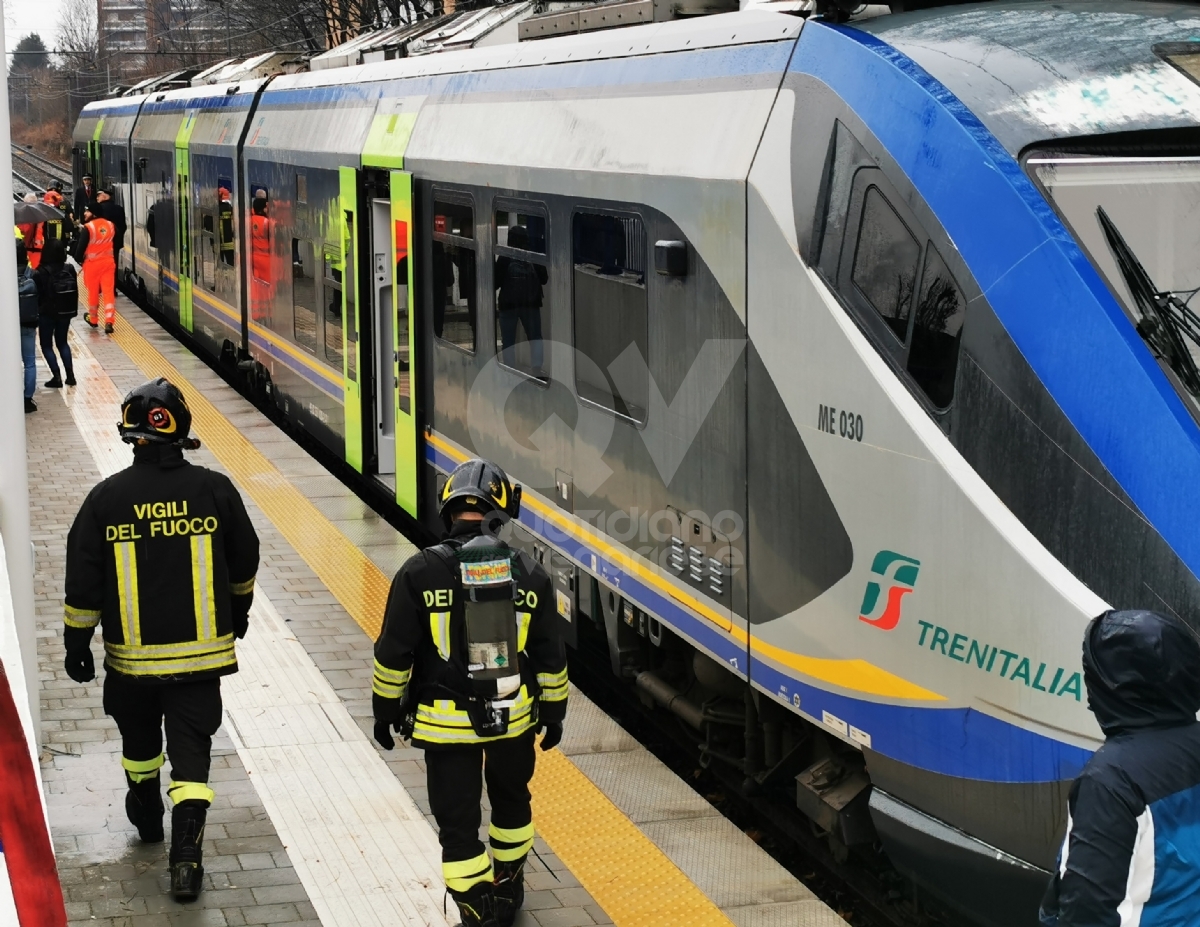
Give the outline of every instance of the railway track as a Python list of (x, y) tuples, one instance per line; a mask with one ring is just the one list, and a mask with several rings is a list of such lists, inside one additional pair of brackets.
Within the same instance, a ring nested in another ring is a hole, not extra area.
[(13, 164), (14, 197), (19, 200), (26, 194), (30, 192), (41, 194), (54, 179), (64, 183), (64, 192), (69, 195), (71, 190), (71, 172), (70, 167), (46, 158), (16, 144), (11, 144)]

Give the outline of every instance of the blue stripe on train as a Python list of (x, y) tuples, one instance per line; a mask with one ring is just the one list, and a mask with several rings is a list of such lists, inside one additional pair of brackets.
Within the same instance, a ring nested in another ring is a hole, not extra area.
[[(967, 708), (932, 708), (886, 704), (834, 693), (796, 680), (758, 659), (752, 660), (751, 676), (760, 686), (790, 704), (799, 696), (799, 708), (810, 717), (821, 720), (825, 711), (871, 735), (871, 749), (904, 763), (949, 776), (997, 782), (1044, 782), (1070, 779), (1077, 775), (1092, 753)], [(605, 560), (603, 552), (543, 521), (537, 514), (527, 510), (520, 515), (521, 524), (589, 568), (595, 556), (595, 571), (636, 604), (653, 613), (724, 662), (746, 672), (746, 650), (722, 634), (706, 620), (694, 616), (669, 597)], [(448, 474), (456, 462), (427, 441), (426, 460)]]
[(422, 94), (454, 96), (473, 93), (495, 93), (592, 88), (727, 78), (749, 78), (759, 75), (781, 75), (794, 46), (793, 40), (755, 44), (529, 67), (518, 67), (391, 79), (384, 83), (371, 83), (279, 90), (268, 87), (260, 101), (260, 108), (345, 104), (349, 102), (373, 103), (377, 97)]
[(816, 76), (846, 101), (889, 152), (933, 211), (975, 276), (1001, 323), (1063, 412), (1143, 514), (1194, 574), (1200, 574), (1200, 430), (1144, 342), (1058, 217), (1012, 157), (961, 102), (910, 59), (873, 36), (851, 29), (810, 22), (803, 31), (790, 69)]

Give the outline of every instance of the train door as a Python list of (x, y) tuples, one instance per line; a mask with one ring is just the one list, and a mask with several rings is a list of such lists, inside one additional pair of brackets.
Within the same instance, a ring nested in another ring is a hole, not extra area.
[[(369, 329), (370, 360), (374, 388), (370, 415), (371, 443), (375, 460), (373, 476), (390, 489), (400, 507), (416, 517), (419, 438), (415, 389), (416, 359), (415, 336), (412, 323), (414, 292), (412, 276), (413, 194), (412, 176), (405, 171), (370, 171), (365, 205), (369, 213), (369, 235), (359, 235), (371, 258), (369, 266), (369, 307), (363, 322)], [(356, 217), (344, 209), (345, 220), (353, 222)], [(347, 199), (344, 186), (343, 203)]]
[(417, 516), (417, 486), (419, 437), (415, 389), (416, 361), (414, 319), (413, 252), (413, 185), (411, 172), (392, 171), (390, 179), (393, 258), (395, 269), (394, 384), (396, 416), (395, 437), (396, 501), (412, 516)]
[[(394, 243), (391, 227), (391, 199), (374, 196), (370, 199), (371, 219), (371, 313), (375, 400), (373, 404), (377, 479), (396, 491), (396, 427), (398, 412), (396, 400), (399, 392), (395, 375), (395, 276)], [(376, 193), (389, 191), (376, 188)]]
[(175, 148), (176, 202), (176, 225), (178, 302), (179, 324), (188, 332), (193, 330), (192, 299), (191, 241), (192, 235), (192, 188), (190, 182), (190, 173), (188, 144), (195, 125), (197, 112), (189, 109), (177, 133)]
[(360, 228), (358, 170), (342, 166), (339, 171), (341, 214), (341, 249), (340, 254), (342, 286), (344, 390), (344, 424), (345, 441), (344, 460), (358, 472), (363, 472), (363, 415), (359, 326), (357, 304), (360, 249), (358, 239)]

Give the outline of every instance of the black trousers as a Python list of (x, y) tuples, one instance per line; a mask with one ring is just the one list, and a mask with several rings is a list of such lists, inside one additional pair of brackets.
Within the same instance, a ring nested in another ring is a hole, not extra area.
[(492, 809), (491, 823), (493, 827), (513, 830), (528, 827), (532, 820), (529, 785), (535, 766), (534, 735), (532, 731), (518, 737), (482, 744), (432, 748), (425, 751), (429, 799), (432, 812), (438, 824), (444, 863), (474, 859), (487, 851), (478, 836), (482, 817), (481, 804), (483, 781), (486, 780), (487, 792)]
[[(221, 722), (222, 708), (219, 677), (195, 682), (152, 683), (135, 681), (110, 670), (105, 677), (103, 699), (104, 712), (114, 718), (122, 735), (124, 759), (135, 763), (154, 760), (163, 753), (163, 733), (165, 728), (166, 752), (171, 764), (171, 776), (174, 783), (203, 786), (209, 781), (211, 741)], [(200, 797), (196, 788), (172, 795), (176, 802)]]
[(42, 354), (53, 376), (57, 377), (60, 373), (59, 365), (54, 353), (55, 345), (62, 358), (67, 376), (73, 378), (73, 362), (67, 338), (72, 317), (58, 317), (56, 318), (40, 318), (39, 323), (39, 337)]

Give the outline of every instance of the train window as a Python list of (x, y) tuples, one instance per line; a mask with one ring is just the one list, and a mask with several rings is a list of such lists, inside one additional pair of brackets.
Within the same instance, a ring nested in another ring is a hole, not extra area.
[(433, 311), (434, 334), (442, 340), (471, 353), (476, 351), (476, 263), (473, 206), (465, 202), (436, 200), (434, 204), (432, 245)]
[(297, 343), (315, 354), (317, 349), (317, 284), (313, 245), (311, 241), (292, 238), (294, 338)]
[(324, 252), (323, 269), (324, 297), (322, 301), (324, 308), (324, 348), (326, 360), (340, 369), (343, 363), (342, 270), (336, 254), (331, 248)]
[(846, 127), (837, 122), (825, 171), (822, 213), (814, 227), (816, 267), (894, 366), (907, 374), (910, 382), (938, 412), (947, 408), (953, 398), (961, 334), (966, 315), (967, 297), (909, 201), (897, 191), (884, 171)]
[(909, 320), (921, 246), (877, 187), (872, 185), (866, 190), (851, 278), (857, 288), (879, 314), (892, 332), (902, 342), (907, 340)]
[[(579, 212), (573, 216), (573, 304), (574, 344), (579, 357), (576, 362), (576, 387), (581, 397), (639, 422), (644, 421), (649, 389), (648, 350), (648, 314), (645, 278), (647, 247), (644, 226), (639, 217)], [(609, 367), (622, 356), (634, 363), (621, 363), (623, 374), (615, 382)], [(637, 357), (626, 356), (633, 348)]]
[(307, 188), (307, 178), (305, 174), (301, 173), (296, 173), (296, 202), (299, 204), (306, 204), (308, 201)]
[(936, 408), (945, 408), (952, 400), (961, 332), (966, 310), (966, 300), (936, 248), (930, 243), (927, 247), (906, 368)]
[(434, 233), (468, 239), (474, 239), (474, 229), (473, 206), (466, 203), (437, 201), (434, 205)]
[(129, 168), (128, 161), (124, 159), (119, 161), (120, 182), (124, 184), (129, 182)]
[(495, 214), (495, 243), (500, 246), (543, 255), (547, 254), (546, 237), (546, 219), (544, 215), (519, 209), (514, 210), (498, 209)]
[(493, 282), (495, 290), (496, 350), (502, 364), (542, 380), (548, 378), (548, 361), (544, 344), (550, 340), (549, 269), (546, 260), (546, 220), (544, 215), (498, 209), (495, 214), (496, 248)]

